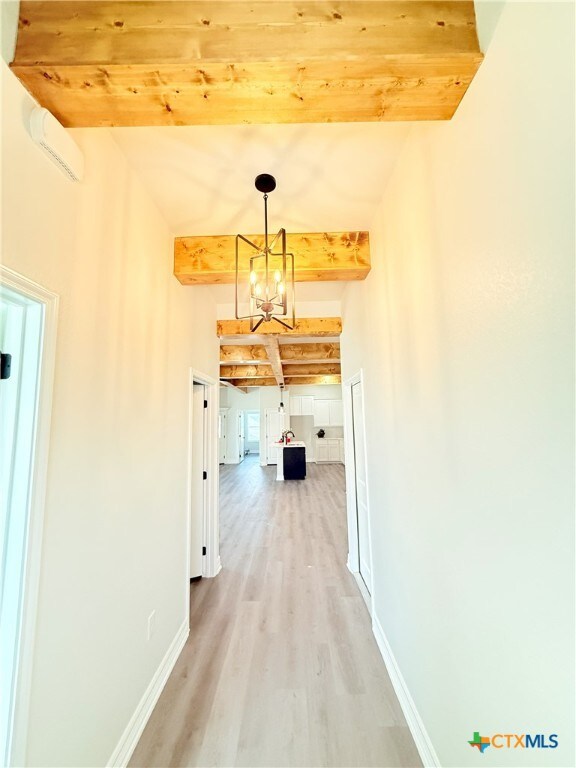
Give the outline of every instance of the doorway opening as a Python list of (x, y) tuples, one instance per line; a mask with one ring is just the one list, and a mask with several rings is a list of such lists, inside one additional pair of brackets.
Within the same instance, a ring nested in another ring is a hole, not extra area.
[(244, 442), (244, 451), (246, 455), (259, 455), (260, 451), (260, 412), (253, 410), (247, 410), (243, 412), (244, 418), (244, 433), (245, 437)]
[(28, 712), (40, 563), (54, 369), (58, 296), (11, 270), (0, 267), (0, 349), (5, 356), (0, 384), (0, 473), (2, 480), (0, 495), (0, 554), (1, 558), (0, 625), (0, 688), (3, 693), (0, 706), (0, 753), (6, 765), (25, 763)]

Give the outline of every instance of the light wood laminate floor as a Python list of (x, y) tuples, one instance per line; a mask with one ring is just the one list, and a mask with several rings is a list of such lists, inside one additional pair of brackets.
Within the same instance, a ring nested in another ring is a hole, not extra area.
[(306, 481), (275, 482), (275, 467), (260, 468), (257, 457), (250, 457), (240, 465), (220, 467), (221, 551), (223, 569), (219, 576), (191, 585), (191, 632), (187, 642), (133, 755), (130, 766), (244, 766), (251, 768), (262, 766), (422, 766), (371, 631), (370, 618), (353, 577), (346, 568), (347, 544), (344, 471), (342, 464), (309, 465)]

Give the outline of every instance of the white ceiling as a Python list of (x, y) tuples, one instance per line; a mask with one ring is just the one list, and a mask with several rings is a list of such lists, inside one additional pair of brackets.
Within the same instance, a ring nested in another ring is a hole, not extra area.
[[(269, 225), (272, 232), (284, 226), (288, 232), (307, 232), (368, 230), (401, 147), (411, 123), (375, 123), (335, 124), (207, 126), (111, 129), (113, 136), (156, 202), (175, 236), (233, 234), (259, 234), (263, 229), (263, 196), (254, 188), (254, 178), (261, 173), (272, 173), (276, 179), (278, 188), (269, 196)], [(297, 287), (297, 314), (309, 309), (302, 306), (302, 302), (340, 301), (346, 282), (299, 283)], [(220, 305), (234, 300), (234, 286), (210, 286), (215, 300)]]
[(207, 126), (112, 129), (113, 135), (131, 164), (140, 175), (175, 235), (257, 234), (263, 229), (263, 196), (254, 188), (254, 178), (260, 173), (271, 173), (276, 177), (277, 187), (269, 199), (270, 231), (284, 227), (290, 232), (368, 230), (401, 145), (410, 127), (410, 123), (375, 123), (335, 124)]

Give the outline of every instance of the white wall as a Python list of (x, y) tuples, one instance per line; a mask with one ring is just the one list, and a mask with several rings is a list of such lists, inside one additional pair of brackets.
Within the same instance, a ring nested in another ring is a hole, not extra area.
[[(172, 237), (165, 223), (106, 129), (73, 131), (86, 157), (86, 178), (82, 184), (71, 184), (34, 146), (24, 128), (32, 102), (2, 62), (3, 263), (61, 295), (40, 597), (29, 731), (29, 764), (47, 766), (102, 766), (107, 763), (150, 680), (185, 618), (188, 379), (190, 366), (218, 378), (218, 342), (214, 332), (215, 308), (207, 289), (182, 287), (172, 275)], [(156, 609), (156, 634), (147, 642), (147, 618)]]
[(574, 7), (568, 4), (510, 3), (504, 7), (480, 71), (451, 123), (414, 126), (370, 231), (373, 269), (365, 283), (349, 286), (343, 299), (343, 379), (364, 368), (374, 579), (374, 608), (443, 766), (477, 766), (479, 755), (466, 743), (479, 728), (484, 733), (559, 733), (559, 749), (488, 750), (481, 759), (493, 765), (573, 766), (574, 613), (573, 396), (574, 116)]
[(236, 389), (226, 387), (228, 394), (228, 398), (227, 403), (229, 407), (234, 407), (240, 410), (259, 410), (260, 406), (260, 396), (261, 388), (251, 388), (245, 393)]

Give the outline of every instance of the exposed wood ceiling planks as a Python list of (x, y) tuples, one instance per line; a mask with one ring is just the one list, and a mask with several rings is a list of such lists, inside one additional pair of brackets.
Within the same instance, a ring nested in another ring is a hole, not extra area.
[[(287, 251), (295, 253), (295, 282), (348, 280), (363, 280), (370, 270), (369, 232), (324, 233), (287, 233)], [(235, 282), (235, 235), (176, 237), (174, 243), (174, 274), (183, 285), (206, 284), (231, 284)], [(250, 240), (259, 246), (264, 244), (264, 235), (245, 235)], [(245, 275), (248, 280), (248, 270)]]
[[(285, 386), (318, 385), (337, 384), (341, 383), (341, 375), (336, 375), (318, 376), (320, 375), (297, 378), (292, 378), (285, 379)], [(244, 389), (253, 387), (272, 386), (279, 386), (274, 378), (258, 379), (248, 378), (246, 379), (237, 379), (232, 382), (236, 388), (240, 388)]]
[(325, 360), (336, 361), (340, 361), (340, 347), (339, 343), (311, 343), (299, 344), (291, 343), (289, 344), (281, 344), (280, 348), (281, 358), (283, 362), (291, 362), (296, 363), (301, 361), (310, 362), (316, 362)]
[(454, 0), (342, 0), (335, 5), (324, 0), (277, 2), (168, 0), (99, 2), (34, 2), (22, 0), (15, 58), (11, 68), (35, 97), (65, 125), (70, 127), (268, 123), (288, 123), (450, 119), (483, 59), (478, 44), (473, 2)]
[(341, 384), (341, 375), (317, 375), (315, 376), (310, 376), (298, 378), (292, 377), (286, 377), (285, 382), (286, 386), (316, 385)]
[(220, 360), (221, 364), (227, 363), (229, 365), (240, 365), (259, 361), (267, 361), (268, 357), (266, 352), (266, 348), (262, 345), (227, 345), (223, 344), (220, 348)]
[(285, 377), (290, 378), (314, 376), (340, 375), (341, 369), (339, 363), (322, 363), (318, 364), (292, 364), (283, 366), (283, 373)]
[(220, 367), (220, 378), (228, 379), (249, 378), (266, 378), (274, 375), (271, 365), (224, 365)]
[[(279, 337), (262, 337), (263, 344), (222, 344), (220, 348), (220, 375), (222, 383), (235, 385), (241, 387), (292, 385), (338, 383), (340, 379), (340, 344), (335, 342), (319, 343), (279, 343)], [(274, 359), (274, 367), (270, 359)]]

